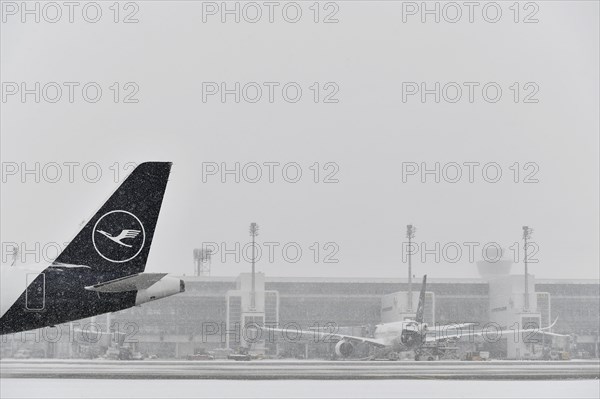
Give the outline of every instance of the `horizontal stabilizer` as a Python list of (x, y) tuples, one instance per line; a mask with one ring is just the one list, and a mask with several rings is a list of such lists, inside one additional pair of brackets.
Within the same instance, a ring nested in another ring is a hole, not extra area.
[(148, 288), (163, 278), (168, 273), (139, 273), (137, 274), (128, 276), (94, 285), (85, 287), (85, 290), (108, 293), (112, 293), (143, 290)]

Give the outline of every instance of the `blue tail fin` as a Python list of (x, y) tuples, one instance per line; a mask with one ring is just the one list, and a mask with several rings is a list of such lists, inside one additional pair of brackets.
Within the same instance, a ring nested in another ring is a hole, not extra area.
[(171, 168), (171, 162), (148, 162), (139, 164), (57, 258), (54, 263), (87, 266), (95, 272), (117, 276), (126, 276), (143, 272), (145, 268)]

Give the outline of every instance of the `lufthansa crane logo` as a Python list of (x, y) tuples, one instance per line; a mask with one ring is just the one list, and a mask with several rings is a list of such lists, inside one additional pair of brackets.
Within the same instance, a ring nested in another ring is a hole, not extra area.
[(135, 258), (141, 251), (145, 243), (145, 232), (144, 227), (140, 220), (132, 213), (122, 210), (115, 210), (106, 213), (98, 219), (92, 231), (92, 241), (95, 249), (101, 257), (111, 262), (118, 263), (126, 262)]

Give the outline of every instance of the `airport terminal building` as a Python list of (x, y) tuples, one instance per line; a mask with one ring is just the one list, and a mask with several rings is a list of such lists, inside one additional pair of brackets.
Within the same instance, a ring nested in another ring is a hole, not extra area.
[[(186, 286), (185, 293), (112, 314), (108, 321), (101, 315), (93, 320), (101, 325), (116, 324), (139, 352), (155, 355), (160, 358), (182, 358), (199, 351), (220, 348), (238, 349), (253, 338), (247, 336), (242, 326), (253, 323), (291, 328), (333, 328), (337, 332), (367, 336), (369, 326), (400, 319), (409, 312), (405, 309), (408, 286), (407, 279), (369, 278), (312, 278), (272, 277), (256, 273), (254, 293), (251, 287), (251, 274), (245, 273), (237, 277), (183, 276)], [(490, 279), (430, 278), (427, 285), (425, 320), (429, 325), (462, 322), (485, 323), (494, 322), (502, 328), (511, 328), (513, 322), (535, 321), (542, 327), (549, 325), (558, 315), (558, 322), (551, 330), (556, 333), (571, 334), (577, 349), (593, 357), (598, 357), (600, 301), (600, 280), (536, 279), (530, 275), (529, 308), (525, 309), (523, 303), (523, 275), (507, 275)], [(295, 341), (292, 333), (289, 341), (273, 343), (271, 339), (254, 343), (254, 348), (269, 356), (324, 358), (332, 357), (334, 343), (307, 344)], [(60, 342), (45, 343), (46, 357), (77, 357), (90, 351), (85, 344), (67, 342), (64, 335)], [(510, 341), (497, 350), (496, 357), (521, 358), (528, 356), (526, 347), (511, 347)], [(3, 356), (9, 356), (32, 340), (25, 342), (16, 334), (2, 341)], [(413, 295), (417, 295), (421, 282), (413, 282)], [(94, 345), (108, 345), (102, 339)]]

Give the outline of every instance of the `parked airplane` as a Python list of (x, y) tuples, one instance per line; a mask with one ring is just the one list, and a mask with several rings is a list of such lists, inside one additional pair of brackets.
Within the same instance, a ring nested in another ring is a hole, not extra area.
[(185, 291), (184, 281), (166, 276), (166, 273), (144, 273), (171, 167), (171, 162), (147, 162), (139, 165), (135, 169), (51, 264), (19, 265), (2, 265), (0, 278), (0, 335), (40, 328), (120, 310)]
[(396, 353), (410, 351), (415, 351), (415, 357), (419, 358), (425, 346), (440, 341), (470, 337), (491, 335), (495, 337), (499, 334), (511, 334), (522, 337), (524, 333), (530, 335), (537, 333), (554, 336), (566, 337), (566, 336), (545, 331), (552, 328), (557, 320), (549, 326), (542, 328), (532, 328), (520, 330), (486, 330), (478, 331), (470, 330), (474, 323), (453, 324), (445, 326), (438, 326), (431, 328), (423, 321), (426, 286), (426, 274), (423, 279), (415, 320), (406, 320), (375, 325), (373, 337), (363, 337), (341, 334), (319, 331), (299, 331), (295, 329), (285, 329), (265, 327), (268, 333), (277, 332), (282, 333), (283, 338), (293, 336), (295, 340), (301, 338), (309, 339), (315, 342), (320, 339), (327, 342), (336, 341), (335, 352), (338, 356), (347, 357), (353, 353), (356, 344), (365, 343), (376, 348), (385, 349)]

